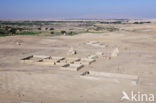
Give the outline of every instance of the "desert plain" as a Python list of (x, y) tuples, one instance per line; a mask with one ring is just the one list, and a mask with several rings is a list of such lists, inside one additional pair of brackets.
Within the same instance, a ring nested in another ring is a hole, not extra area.
[[(150, 24), (122, 24), (118, 25), (119, 30), (114, 32), (86, 33), (80, 33), (76, 35), (70, 36), (66, 35), (52, 36), (42, 36), (24, 35), (20, 35), (0, 37), (0, 103), (130, 103), (133, 101), (121, 100), (123, 90), (130, 95), (131, 91), (133, 91), (138, 94), (138, 92), (143, 93), (156, 95), (156, 21), (152, 19)], [(51, 56), (69, 58), (91, 58), (95, 60), (93, 63), (84, 66), (78, 70), (62, 69), (62, 66), (52, 65), (41, 65), (30, 63), (22, 63), (21, 59), (32, 55)], [(117, 50), (117, 53), (114, 57), (113, 54), (114, 50)], [(71, 53), (70, 50), (77, 52), (75, 53)]]

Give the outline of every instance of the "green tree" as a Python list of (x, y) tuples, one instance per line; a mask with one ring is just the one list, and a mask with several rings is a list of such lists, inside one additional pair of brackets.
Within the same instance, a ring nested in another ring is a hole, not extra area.
[(54, 34), (54, 32), (51, 32), (51, 34)]
[(9, 32), (11, 32), (9, 33), (13, 35), (16, 34), (17, 29), (15, 28), (11, 28)]
[(61, 34), (66, 34), (66, 31), (62, 30), (64, 31), (61, 31)]
[(50, 30), (54, 30), (54, 28), (50, 28)]

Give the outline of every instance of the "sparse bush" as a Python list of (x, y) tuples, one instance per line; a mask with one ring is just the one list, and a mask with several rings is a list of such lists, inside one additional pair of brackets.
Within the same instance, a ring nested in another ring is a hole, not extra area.
[(96, 27), (95, 30), (97, 31), (104, 30), (104, 28), (102, 27)]
[(113, 22), (99, 22), (102, 24), (122, 24), (122, 21), (115, 21)]
[(4, 30), (0, 29), (0, 34), (6, 34), (8, 33)]
[(132, 24), (141, 24), (150, 23), (152, 22), (149, 21), (145, 22), (135, 22)]
[(78, 33), (72, 31), (68, 33), (68, 35), (72, 36)]
[(66, 34), (66, 31), (62, 30), (64, 31), (61, 31), (61, 34)]
[(50, 30), (54, 30), (54, 28), (50, 28)]
[(38, 30), (41, 30), (41, 28), (38, 28)]
[(19, 28), (17, 29), (21, 32), (23, 29), (24, 28)]
[(11, 28), (9, 32), (12, 34), (16, 34), (17, 30), (16, 28)]
[(51, 34), (54, 34), (54, 32), (51, 32)]
[(106, 28), (109, 32), (118, 31), (119, 31), (119, 29), (114, 27), (109, 27), (111, 28)]
[(48, 30), (48, 28), (45, 28), (45, 30)]
[(7, 27), (6, 25), (5, 30), (8, 31), (10, 27), (8, 25)]

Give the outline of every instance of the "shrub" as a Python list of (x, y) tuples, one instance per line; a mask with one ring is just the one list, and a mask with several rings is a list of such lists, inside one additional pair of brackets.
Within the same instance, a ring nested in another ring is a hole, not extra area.
[(17, 29), (15, 28), (11, 28), (9, 32), (12, 34), (16, 34)]
[(38, 28), (38, 30), (41, 30), (41, 28)]
[(72, 36), (78, 33), (72, 31), (68, 33), (68, 35)]
[(50, 30), (54, 30), (54, 28), (50, 28)]
[(51, 34), (54, 34), (54, 32), (51, 32)]
[(66, 31), (61, 31), (61, 34), (66, 34)]

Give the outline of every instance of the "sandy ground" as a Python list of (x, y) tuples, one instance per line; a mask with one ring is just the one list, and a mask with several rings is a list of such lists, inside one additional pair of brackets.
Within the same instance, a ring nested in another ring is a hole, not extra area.
[[(122, 31), (109, 33), (95, 34), (81, 34), (74, 36), (45, 37), (31, 36), (23, 36), (1, 37), (0, 40), (0, 103), (81, 103), (130, 103), (127, 101), (121, 101), (122, 91), (126, 91), (128, 93), (132, 92), (131, 91), (144, 93), (148, 93), (156, 95), (156, 30), (152, 28), (152, 29), (136, 31)], [(48, 55), (52, 56), (73, 57), (87, 57), (88, 55), (92, 55), (98, 52), (104, 52), (105, 55), (110, 55), (115, 48), (118, 48), (120, 52), (118, 56), (107, 60), (102, 57), (97, 58), (96, 62), (88, 66), (86, 66), (79, 71), (78, 72), (65, 70), (61, 70), (61, 68), (54, 66), (44, 66), (25, 64), (21, 64), (20, 61), (21, 58), (36, 54), (37, 55)], [(87, 70), (90, 70), (100, 72), (118, 73), (123, 74), (136, 75), (139, 77), (139, 81), (137, 85), (133, 85), (127, 80), (116, 82), (112, 79), (106, 78), (94, 79), (96, 78), (84, 78), (79, 75)], [(106, 47), (98, 47), (87, 45), (88, 41), (97, 41), (106, 45)], [(68, 51), (71, 47), (77, 50), (78, 54), (71, 56), (67, 55)], [(17, 42), (21, 42), (21, 45), (17, 45)]]

